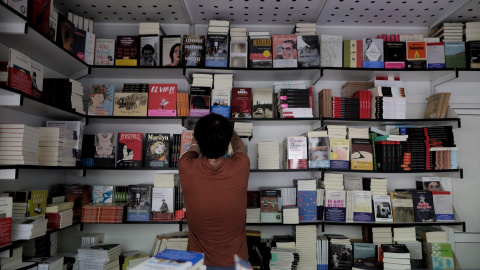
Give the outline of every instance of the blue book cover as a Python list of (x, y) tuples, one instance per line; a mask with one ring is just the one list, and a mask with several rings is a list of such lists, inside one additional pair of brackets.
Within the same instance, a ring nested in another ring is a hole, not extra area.
[(308, 136), (308, 168), (329, 168), (330, 166), (329, 141), (329, 137), (312, 137)]
[(181, 250), (165, 249), (165, 250), (159, 253), (154, 256), (156, 258), (169, 260), (176, 261), (190, 262), (193, 266), (194, 265), (198, 262), (204, 258), (204, 254), (197, 252), (185, 251)]
[(96, 186), (92, 186), (92, 203), (113, 203), (114, 186), (98, 185), (94, 185)]
[(228, 50), (227, 52), (228, 44), (228, 35), (223, 35), (219, 34), (217, 35), (207, 35), (206, 43), (205, 62), (205, 67), (228, 67)]
[(219, 106), (213, 105), (211, 108), (211, 112), (214, 113), (219, 114), (225, 117), (226, 118), (230, 118), (230, 106)]
[(128, 190), (129, 188), (129, 198), (127, 210), (127, 221), (150, 221), (151, 203), (151, 195), (152, 185), (129, 185)]
[(74, 33), (74, 37), (73, 52), (76, 57), (83, 61), (85, 61), (85, 57), (86, 39), (86, 31), (83, 30), (78, 28), (75, 28)]
[(317, 221), (317, 207), (316, 200), (317, 196), (316, 191), (297, 191), (297, 206), (299, 210), (299, 222), (313, 222)]
[(344, 190), (325, 190), (325, 221), (344, 222), (346, 221), (346, 206), (345, 201), (346, 195)]
[(105, 116), (113, 116), (113, 110), (114, 104), (113, 104), (115, 89), (115, 85), (105, 84), (91, 84), (89, 94), (88, 115)]

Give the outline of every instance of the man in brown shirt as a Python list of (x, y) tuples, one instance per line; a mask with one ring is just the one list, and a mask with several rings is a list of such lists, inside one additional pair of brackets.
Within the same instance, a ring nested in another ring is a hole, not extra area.
[[(179, 174), (186, 207), (189, 233), (188, 246), (189, 251), (201, 252), (205, 254), (204, 262), (208, 269), (234, 269), (234, 253), (244, 260), (248, 259), (248, 255), (246, 235), (246, 197), (250, 168), (250, 162), (243, 143), (228, 120), (222, 116), (213, 113), (199, 119), (195, 126), (192, 144), (188, 151), (182, 155), (179, 161)], [(230, 142), (234, 152), (232, 157), (224, 158)]]

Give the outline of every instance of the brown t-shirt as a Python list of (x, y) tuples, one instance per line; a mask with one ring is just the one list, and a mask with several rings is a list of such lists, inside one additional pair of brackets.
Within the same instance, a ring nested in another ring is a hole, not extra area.
[(204, 158), (200, 158), (196, 151), (188, 151), (181, 156), (179, 163), (179, 174), (185, 202), (189, 231), (188, 250), (205, 253), (204, 265), (220, 267), (234, 265), (234, 253), (243, 259), (248, 259), (248, 255), (245, 226), (246, 218), (247, 191), (250, 168), (250, 162), (247, 154), (242, 152), (235, 153), (231, 158), (223, 159), (215, 168)]

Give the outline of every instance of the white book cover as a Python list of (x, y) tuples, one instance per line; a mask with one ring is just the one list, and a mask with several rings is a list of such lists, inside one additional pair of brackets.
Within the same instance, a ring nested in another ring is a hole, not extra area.
[(90, 32), (86, 32), (85, 49), (85, 58), (84, 62), (89, 65), (93, 65), (94, 64), (95, 52), (96, 47), (95, 44), (95, 34), (94, 34)]
[(437, 221), (445, 220), (446, 221), (454, 221), (454, 214), (452, 202), (452, 196), (450, 191), (433, 191), (432, 193), (434, 206), (435, 208), (435, 213)]
[(31, 74), (31, 58), (26, 55), (14, 49), (10, 48), (9, 51), (9, 67), (12, 67), (23, 71), (28, 74)]
[(41, 97), (41, 93), (43, 92), (43, 87), (44, 69), (43, 65), (33, 60), (31, 60), (31, 69), (32, 75), (31, 73), (32, 85), (32, 95), (37, 97)]
[(114, 65), (115, 57), (115, 39), (97, 39), (96, 41), (95, 52), (95, 59), (94, 64), (97, 65), (103, 65), (112, 66)]
[(372, 202), (371, 204), (372, 199), (371, 196), (372, 196), (370, 191), (356, 190), (352, 190), (353, 196), (353, 221), (361, 221), (359, 222), (368, 221), (372, 221)]
[(248, 58), (248, 44), (247, 40), (240, 41), (236, 41), (232, 40), (230, 42), (230, 64), (229, 62), (230, 67), (241, 68), (247, 68)]
[(12, 217), (12, 210), (13, 204), (12, 197), (0, 197), (0, 215), (5, 214), (7, 218), (10, 217)]
[(342, 36), (330, 35), (320, 35), (320, 45), (321, 67), (342, 67), (342, 50), (343, 46), (342, 42), (343, 42)]
[(372, 195), (373, 203), (373, 208), (375, 217), (375, 221), (378, 221), (393, 222), (392, 208), (391, 205), (390, 196), (388, 195)]

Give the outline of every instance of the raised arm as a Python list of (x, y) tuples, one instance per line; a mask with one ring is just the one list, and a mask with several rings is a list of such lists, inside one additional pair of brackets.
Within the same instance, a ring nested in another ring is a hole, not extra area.
[(234, 129), (233, 132), (231, 142), (232, 148), (234, 153), (241, 152), (246, 152), (245, 149), (245, 147), (243, 142)]

